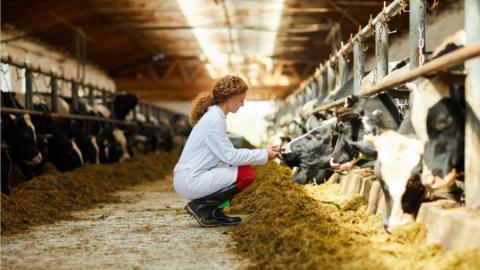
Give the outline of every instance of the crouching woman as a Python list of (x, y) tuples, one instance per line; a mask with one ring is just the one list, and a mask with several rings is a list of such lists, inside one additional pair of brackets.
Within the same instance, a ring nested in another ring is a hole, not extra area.
[(190, 116), (190, 122), (193, 128), (186, 142), (179, 160), (174, 169), (174, 186), (177, 194), (190, 201), (185, 208), (197, 221), (202, 227), (210, 227), (222, 225), (236, 225), (242, 220), (238, 217), (231, 217), (224, 215), (223, 208), (230, 205), (230, 200), (237, 194), (249, 186), (255, 180), (255, 173), (250, 165), (257, 164), (264, 164), (269, 160), (277, 157), (280, 149), (276, 145), (265, 149), (236, 149), (227, 136), (226, 119), (227, 114), (237, 112), (244, 102), (248, 86), (241, 78), (234, 76), (225, 76), (216, 82), (211, 92), (200, 94), (194, 101)]

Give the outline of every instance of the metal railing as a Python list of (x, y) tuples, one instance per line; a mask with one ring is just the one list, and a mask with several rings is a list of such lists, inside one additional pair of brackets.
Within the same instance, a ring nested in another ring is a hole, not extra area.
[[(2, 57), (0, 62), (20, 69), (25, 69), (25, 109), (1, 108), (1, 112), (10, 113), (20, 113), (41, 114), (44, 112), (34, 111), (33, 106), (33, 94), (46, 94), (50, 97), (51, 107), (51, 111), (50, 115), (54, 118), (58, 118), (82, 120), (97, 121), (128, 126), (136, 125), (137, 116), (137, 111), (145, 115), (147, 122), (153, 117), (159, 119), (163, 116), (170, 117), (178, 114), (151, 104), (144, 102), (139, 102), (133, 110), (133, 118), (134, 122), (122, 121), (114, 118), (114, 113), (115, 109), (112, 101), (115, 93), (98, 87), (91, 84), (85, 84), (72, 78), (66, 78), (61, 74), (57, 74), (52, 71), (47, 71), (29, 64), (14, 62), (10, 57)], [(79, 87), (87, 90), (86, 100), (88, 105), (94, 106), (96, 99), (100, 99), (102, 104), (107, 107), (111, 112), (111, 118), (98, 117), (86, 115), (64, 114), (58, 113), (58, 97), (67, 97), (59, 95), (59, 81), (71, 84), (71, 93), (70, 98), (72, 107), (75, 112), (78, 108), (80, 100), (79, 93)], [(34, 74), (50, 77), (49, 92), (34, 93), (33, 89), (34, 81)], [(142, 126), (153, 128), (162, 128), (162, 124), (142, 123)]]
[[(389, 6), (384, 6), (383, 10), (354, 36), (345, 44), (317, 69), (313, 75), (300, 84), (300, 88), (286, 99), (292, 104), (284, 106), (278, 110), (276, 117), (277, 121), (287, 114), (298, 110), (303, 104), (299, 100), (305, 100), (306, 90), (312, 88), (311, 84), (316, 84), (318, 96), (324, 97), (334, 89), (335, 84), (334, 67), (339, 68), (340, 85), (345, 84), (348, 71), (348, 66), (345, 60), (347, 54), (353, 50), (353, 94), (368, 96), (387, 90), (420, 77), (453, 67), (466, 62), (467, 77), (465, 94), (467, 107), (465, 141), (465, 182), (466, 208), (480, 210), (480, 57), (480, 2), (476, 0), (464, 0), (465, 20), (465, 28), (467, 36), (467, 45), (464, 47), (424, 64), (425, 60), (426, 28), (426, 14), (427, 6), (425, 0), (409, 0), (409, 51), (410, 71), (405, 74), (382, 80), (388, 72), (388, 22), (390, 18), (406, 10), (406, 0), (395, 0)], [(361, 92), (361, 82), (364, 76), (365, 56), (363, 46), (364, 39), (371, 35), (375, 32), (375, 53), (374, 86)], [(345, 97), (332, 102), (302, 113), (303, 119), (314, 113), (344, 104)], [(287, 122), (275, 123), (279, 125), (287, 125), (296, 120), (291, 120)]]

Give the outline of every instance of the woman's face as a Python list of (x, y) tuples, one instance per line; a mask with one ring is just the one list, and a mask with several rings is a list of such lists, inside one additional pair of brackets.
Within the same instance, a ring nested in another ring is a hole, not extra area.
[(235, 96), (233, 96), (226, 100), (228, 111), (234, 113), (235, 113), (244, 105), (244, 101), (246, 96), (246, 92)]

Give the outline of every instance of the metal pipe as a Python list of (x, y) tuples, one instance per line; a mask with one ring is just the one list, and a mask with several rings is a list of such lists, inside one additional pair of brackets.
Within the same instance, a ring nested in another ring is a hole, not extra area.
[[(429, 76), (436, 72), (436, 71), (443, 70), (459, 65), (470, 59), (480, 56), (480, 42), (477, 42), (472, 45), (458, 49), (429, 62), (424, 65), (417, 68), (397, 77), (391, 78), (373, 86), (368, 90), (360, 92), (360, 95), (365, 96), (373, 95), (414, 80), (415, 79), (422, 76)], [(340, 105), (344, 103), (345, 98), (343, 98), (319, 107), (309, 112), (305, 114), (310, 114), (321, 111)]]
[(76, 81), (77, 83), (79, 85), (83, 87), (88, 87), (87, 83), (77, 81), (76, 80), (75, 76), (69, 77), (59, 74), (57, 74), (50, 70), (47, 71), (42, 69), (38, 67), (35, 67), (30, 64), (17, 62), (12, 59), (11, 57), (7, 56), (1, 56), (0, 61), (2, 63), (3, 63), (23, 69), (30, 70), (38, 74), (45, 76), (49, 76), (49, 77), (53, 76), (57, 77), (57, 79), (65, 81)]
[(58, 79), (55, 77), (51, 77), (51, 97), (50, 95), (51, 101), (51, 111), (55, 113), (58, 112)]
[(411, 70), (417, 67), (422, 65), (425, 60), (423, 56), (425, 53), (426, 21), (426, 5), (425, 0), (410, 0), (410, 6), (409, 29), (409, 50), (410, 48), (409, 58), (410, 68)]
[(95, 92), (95, 88), (94, 87), (90, 85), (88, 88), (89, 89), (88, 92), (88, 103), (90, 106), (94, 106), (95, 93), (93, 92)]
[(354, 94), (358, 94), (360, 92), (361, 86), (361, 80), (362, 80), (364, 76), (365, 56), (362, 37), (361, 37), (354, 39), (353, 49), (354, 47), (353, 60), (353, 88), (354, 86), (353, 91)]
[(388, 27), (385, 22), (382, 22), (381, 20), (376, 23), (375, 28), (375, 57), (376, 67), (374, 75), (374, 80), (375, 84), (381, 81), (388, 73)]
[[(403, 11), (406, 7), (404, 0), (395, 0), (384, 8), (385, 9), (374, 18), (370, 20), (368, 24), (361, 29), (353, 38), (353, 40), (360, 38), (366, 39), (371, 36), (375, 29), (376, 23), (381, 20), (382, 16), (387, 21), (398, 14)], [(353, 48), (353, 42), (348, 42), (340, 48), (335, 55), (324, 63), (324, 69), (328, 69), (330, 66), (335, 64), (338, 59), (340, 55), (345, 55), (350, 52)]]
[(346, 59), (342, 56), (340, 57), (339, 58), (339, 68), (340, 86), (344, 85), (347, 82), (348, 78), (348, 65)]
[(33, 73), (31, 69), (26, 69), (25, 72), (25, 87), (26, 91), (25, 94), (25, 108), (28, 109), (33, 109)]
[(327, 95), (332, 91), (335, 89), (335, 74), (333, 68), (330, 66), (328, 66), (327, 71)]
[(319, 94), (318, 98), (321, 99), (325, 98), (327, 96), (328, 92), (327, 81), (325, 77), (325, 72), (320, 72), (320, 74), (317, 80), (318, 81), (319, 91), (318, 89)]
[[(477, 57), (466, 62), (467, 75), (465, 92), (466, 106), (465, 147), (465, 201), (467, 209), (476, 210), (480, 210), (480, 58)], [(480, 2), (477, 0), (465, 0), (464, 7), (465, 27), (467, 38), (467, 46), (475, 44), (480, 44)]]
[[(114, 119), (100, 117), (96, 116), (84, 115), (68, 114), (52, 113), (50, 114), (53, 118), (68, 119), (78, 120), (97, 121), (104, 122), (108, 123), (117, 124), (128, 126), (133, 126), (137, 125), (136, 123)], [(28, 113), (31, 115), (42, 115), (45, 113), (41, 111), (29, 110), (25, 109), (7, 108), (2, 107), (0, 110), (1, 113), (6, 113), (19, 114)], [(142, 127), (143, 126), (154, 128), (162, 128), (161, 126), (149, 123), (142, 123)]]
[(78, 84), (76, 82), (72, 82), (71, 87), (71, 91), (72, 107), (74, 112), (78, 111)]

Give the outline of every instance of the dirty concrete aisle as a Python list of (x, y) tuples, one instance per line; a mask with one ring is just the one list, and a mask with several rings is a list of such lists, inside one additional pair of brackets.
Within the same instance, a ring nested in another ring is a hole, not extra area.
[(230, 251), (231, 240), (229, 234), (229, 228), (200, 228), (194, 220), (182, 209), (186, 202), (175, 194), (171, 186), (171, 176), (163, 181), (157, 181), (136, 186), (117, 193), (123, 202), (116, 204), (99, 205), (93, 209), (74, 213), (75, 221), (60, 221), (54, 224), (38, 226), (24, 233), (2, 237), (2, 248), (1, 253), (2, 269), (235, 269), (247, 262)]

